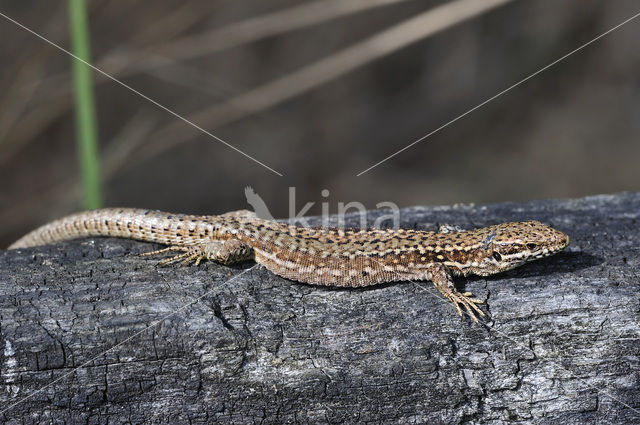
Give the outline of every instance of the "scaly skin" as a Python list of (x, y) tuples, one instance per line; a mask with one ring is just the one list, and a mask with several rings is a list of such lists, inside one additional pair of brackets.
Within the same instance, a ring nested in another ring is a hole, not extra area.
[(569, 244), (569, 237), (562, 232), (536, 221), (505, 223), (473, 230), (443, 233), (412, 230), (349, 230), (305, 228), (259, 219), (246, 210), (215, 216), (194, 216), (147, 210), (122, 208), (86, 211), (57, 220), (35, 230), (11, 245), (9, 249), (23, 248), (86, 236), (113, 236), (165, 244), (168, 248), (146, 254), (151, 255), (175, 250), (181, 253), (160, 263), (165, 264), (176, 261), (186, 263), (208, 259), (226, 264), (252, 259), (278, 275), (305, 283), (331, 286), (358, 287), (393, 281), (431, 280), (439, 291), (452, 302), (461, 315), (461, 304), (477, 323), (476, 313), (485, 316), (478, 306), (483, 301), (473, 298), (470, 293), (460, 293), (454, 287), (452, 276), (490, 275), (514, 268), (527, 262), (559, 252)]

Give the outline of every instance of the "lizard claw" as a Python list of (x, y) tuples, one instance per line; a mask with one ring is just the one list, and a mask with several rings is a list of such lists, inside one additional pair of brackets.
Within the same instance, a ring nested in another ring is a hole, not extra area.
[(462, 311), (459, 305), (460, 304), (464, 307), (466, 311), (473, 320), (478, 324), (478, 319), (476, 313), (480, 315), (481, 317), (485, 317), (485, 313), (475, 304), (481, 304), (484, 302), (481, 300), (476, 298), (472, 298), (472, 294), (468, 292), (462, 293), (456, 292), (452, 292), (448, 297), (451, 302), (453, 303), (457, 310), (459, 315), (462, 316)]

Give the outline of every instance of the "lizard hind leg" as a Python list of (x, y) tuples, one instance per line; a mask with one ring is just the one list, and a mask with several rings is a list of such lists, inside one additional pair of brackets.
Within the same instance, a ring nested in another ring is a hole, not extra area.
[(172, 246), (158, 250), (141, 254), (141, 256), (149, 256), (161, 254), (168, 252), (182, 252), (178, 254), (157, 263), (162, 266), (180, 261), (180, 265), (186, 265), (194, 261), (196, 266), (204, 259), (210, 260), (224, 264), (229, 264), (246, 260), (253, 258), (253, 251), (252, 247), (236, 239), (232, 239), (222, 241), (218, 240), (214, 240), (201, 244), (189, 246)]
[(206, 258), (223, 264), (230, 264), (252, 259), (254, 258), (254, 251), (251, 246), (237, 239), (230, 239), (222, 241), (214, 240), (205, 244), (203, 250)]
[(204, 254), (202, 249), (198, 246), (171, 246), (166, 248), (140, 254), (142, 256), (150, 256), (162, 254), (168, 252), (181, 252), (181, 253), (160, 261), (158, 265), (162, 266), (170, 264), (175, 262), (180, 261), (181, 265), (185, 265), (195, 260), (195, 264), (197, 265), (206, 257)]

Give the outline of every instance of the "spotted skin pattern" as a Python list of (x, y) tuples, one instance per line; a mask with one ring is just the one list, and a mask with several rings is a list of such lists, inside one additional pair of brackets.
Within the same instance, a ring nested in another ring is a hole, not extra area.
[(127, 238), (169, 245), (164, 249), (144, 254), (153, 255), (171, 251), (179, 254), (160, 262), (164, 264), (180, 261), (183, 265), (192, 261), (199, 264), (204, 258), (226, 264), (253, 259), (274, 273), (289, 279), (310, 284), (345, 287), (360, 287), (396, 281), (431, 280), (444, 297), (452, 302), (461, 316), (463, 306), (474, 321), (484, 314), (478, 306), (482, 301), (455, 289), (452, 276), (492, 275), (559, 252), (569, 244), (569, 236), (538, 221), (512, 222), (466, 231), (446, 227), (446, 233), (404, 229), (394, 230), (352, 230), (305, 228), (257, 218), (253, 213), (243, 210), (216, 216), (199, 216), (168, 213), (150, 210), (121, 208), (86, 211), (54, 221), (33, 231), (11, 245), (9, 249), (23, 248), (88, 236), (106, 236)]

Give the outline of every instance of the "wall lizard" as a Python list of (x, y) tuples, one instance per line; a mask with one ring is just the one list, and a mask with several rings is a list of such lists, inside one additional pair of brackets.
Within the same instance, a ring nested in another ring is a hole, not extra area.
[(123, 208), (108, 208), (82, 212), (51, 222), (29, 233), (11, 245), (9, 249), (23, 248), (87, 236), (106, 236), (127, 238), (169, 245), (167, 248), (143, 254), (152, 255), (173, 251), (178, 254), (159, 263), (166, 264), (178, 261), (185, 264), (206, 259), (226, 264), (253, 259), (274, 273), (289, 279), (311, 284), (346, 287), (361, 287), (391, 281), (430, 280), (445, 297), (453, 303), (461, 316), (461, 304), (476, 322), (485, 313), (476, 305), (483, 303), (467, 292), (463, 293), (456, 290), (451, 276), (486, 276), (508, 270), (533, 260), (551, 255), (565, 248), (569, 243), (569, 236), (538, 221), (512, 222), (466, 231), (435, 232), (405, 229), (391, 230), (352, 230), (308, 228), (258, 218), (251, 212), (244, 210), (213, 216), (202, 216), (174, 214), (151, 210)]

